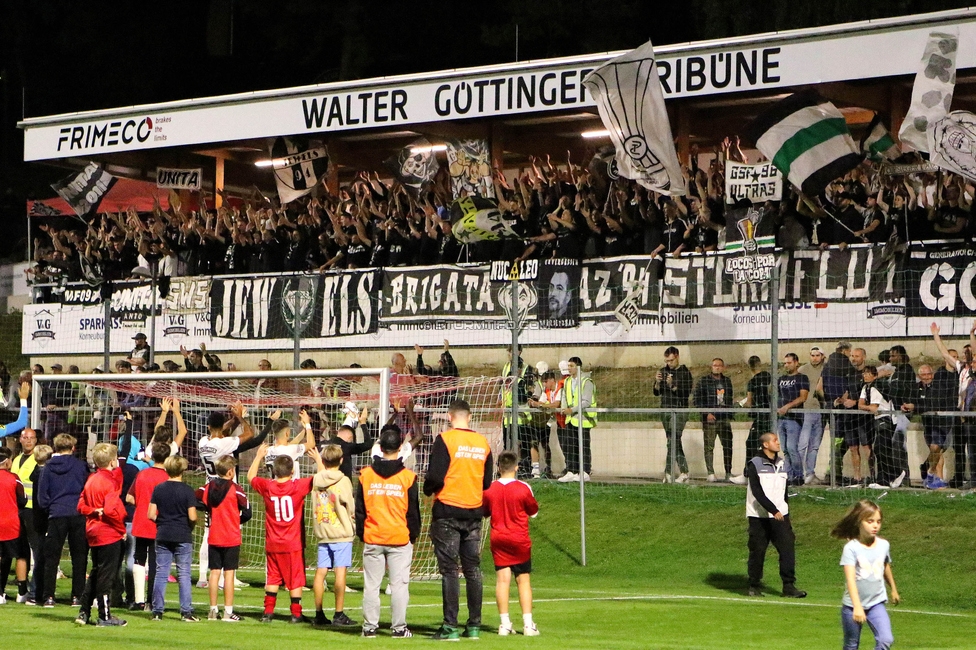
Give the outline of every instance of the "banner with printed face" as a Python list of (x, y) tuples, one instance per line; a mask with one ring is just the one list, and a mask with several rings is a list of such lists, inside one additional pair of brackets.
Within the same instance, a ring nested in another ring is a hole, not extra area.
[(431, 144), (426, 138), (419, 138), (399, 151), (397, 155), (385, 160), (384, 164), (401, 184), (416, 197), (432, 183), (440, 167)]
[(762, 203), (766, 201), (780, 201), (782, 197), (783, 185), (782, 173), (770, 162), (755, 164), (744, 164), (726, 160), (725, 171), (726, 202), (731, 205), (742, 199), (747, 199), (754, 203)]
[(158, 188), (199, 191), (201, 187), (202, 177), (202, 168), (188, 169), (184, 169), (157, 167), (156, 178), (156, 184)]
[(578, 260), (563, 258), (541, 260), (536, 285), (540, 294), (539, 309), (539, 322), (542, 327), (554, 329), (577, 327), (579, 318), (579, 290), (581, 274), (581, 266)]

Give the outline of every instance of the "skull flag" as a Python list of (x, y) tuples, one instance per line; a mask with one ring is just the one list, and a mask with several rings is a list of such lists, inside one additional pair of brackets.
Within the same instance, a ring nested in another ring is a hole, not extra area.
[(649, 40), (645, 45), (611, 61), (590, 73), (582, 82), (596, 99), (601, 119), (615, 146), (617, 167), (621, 176), (635, 180), (648, 189), (670, 195), (685, 195), (686, 187), (674, 147), (673, 139), (655, 62), (652, 44)]
[(425, 138), (420, 138), (401, 150), (398, 154), (384, 161), (384, 165), (391, 171), (396, 179), (416, 197), (433, 181), (439, 169), (439, 164), (432, 150), (431, 143)]
[(976, 183), (976, 115), (966, 111), (952, 111), (945, 117), (934, 124), (928, 131), (928, 144), (930, 155), (930, 162), (945, 170), (959, 174)]

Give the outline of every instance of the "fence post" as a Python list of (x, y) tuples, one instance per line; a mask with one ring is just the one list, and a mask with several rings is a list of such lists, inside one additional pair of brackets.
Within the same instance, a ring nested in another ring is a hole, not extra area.
[(511, 351), (510, 374), (512, 378), (511, 395), (510, 422), (508, 436), (510, 447), (513, 451), (519, 452), (518, 427), (519, 402), (518, 397), (518, 382), (521, 375), (518, 366), (519, 353), (518, 346), (519, 315), (518, 310), (518, 286), (519, 280), (513, 277), (510, 284), (511, 292)]
[(778, 432), (778, 365), (779, 347), (778, 342), (779, 332), (778, 323), (779, 301), (779, 261), (777, 255), (777, 261), (772, 268), (769, 285), (770, 317), (770, 337), (770, 364), (771, 368), (770, 403), (771, 432)]
[[(583, 388), (582, 367), (578, 367), (576, 377), (578, 384), (575, 392), (577, 404), (578, 416), (578, 450), (579, 472), (580, 510), (581, 544), (581, 565), (586, 567), (586, 539), (585, 516), (585, 484), (584, 443), (583, 438), (584, 432)], [(570, 376), (570, 383), (574, 378)]]
[(111, 360), (111, 341), (112, 319), (112, 313), (111, 290), (104, 292), (105, 288), (103, 284), (103, 301), (104, 337), (103, 360), (103, 369), (105, 373), (112, 373)]
[[(670, 430), (669, 434), (670, 440), (670, 451), (668, 461), (668, 466), (665, 478), (667, 482), (673, 483), (675, 482), (676, 478), (674, 475), (676, 462), (677, 440), (676, 413), (672, 411), (670, 419)], [(671, 480), (667, 481), (667, 476), (671, 475)]]

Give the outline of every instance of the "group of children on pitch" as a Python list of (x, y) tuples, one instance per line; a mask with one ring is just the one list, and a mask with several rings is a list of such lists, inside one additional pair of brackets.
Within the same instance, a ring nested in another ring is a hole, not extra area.
[[(306, 479), (294, 479), (294, 460), (286, 454), (274, 458), (271, 480), (257, 476), (269, 448), (262, 443), (246, 476), (253, 489), (264, 497), (267, 575), (262, 622), (272, 622), (279, 585), (289, 590), (291, 623), (305, 622), (300, 599), (305, 582), (303, 500), (313, 493), (318, 562), (314, 585), (317, 626), (330, 624), (323, 611), (324, 581), (329, 570), (336, 572), (334, 625), (356, 625), (343, 611), (346, 571), (351, 566), (353, 536), (362, 538), (378, 571), (367, 571), (363, 595), (364, 635), (375, 636), (379, 623), (379, 587), (383, 572), (390, 571), (394, 638), (412, 637), (405, 623), (411, 550), (421, 528), (416, 474), (403, 466), (402, 434), (396, 425), (389, 424), (379, 433), (379, 454), (363, 472), (358, 493), (354, 498), (350, 479), (339, 470), (343, 457), (342, 448), (330, 443), (321, 452), (312, 444), (306, 452), (316, 462), (317, 474)], [(152, 620), (162, 620), (166, 586), (173, 561), (177, 562), (182, 621), (195, 622), (190, 595), (190, 556), (198, 502), (206, 507), (210, 520), (210, 620), (241, 621), (233, 609), (233, 585), (240, 554), (241, 527), (252, 515), (243, 489), (235, 482), (237, 462), (233, 455), (221, 456), (215, 466), (216, 479), (196, 491), (181, 482), (188, 463), (164, 442), (151, 442), (149, 451), (154, 464), (140, 472), (126, 498), (135, 505), (132, 534), (146, 541), (151, 532), (154, 544), (137, 544), (136, 556), (149, 555), (151, 568)], [(893, 644), (885, 583), (891, 587), (891, 602), (900, 600), (891, 569), (889, 543), (878, 536), (883, 518), (879, 506), (868, 500), (858, 501), (830, 533), (847, 541), (840, 560), (846, 576), (842, 612), (845, 650), (857, 648), (863, 623), (868, 622), (880, 649)], [(127, 623), (112, 614), (109, 595), (122, 558), (126, 513), (122, 495), (122, 469), (130, 450), (99, 442), (92, 452), (97, 471), (88, 478), (79, 501), (79, 512), (85, 517), (92, 564), (75, 623), (122, 627)], [(484, 494), (485, 515), (492, 518), (491, 547), (497, 574), (496, 599), (501, 620), (499, 635), (515, 634), (508, 612), (509, 585), (514, 575), (527, 630), (538, 631), (532, 622), (531, 557), (528, 518), (536, 515), (539, 506), (527, 485), (515, 478), (519, 457), (507, 450), (498, 456), (499, 477)], [(21, 531), (16, 511), (27, 506), (23, 485), (11, 470), (11, 450), (0, 447), (0, 568), (4, 585)], [(226, 586), (223, 617), (216, 606), (220, 577)], [(97, 605), (98, 619), (91, 620), (91, 606)]]

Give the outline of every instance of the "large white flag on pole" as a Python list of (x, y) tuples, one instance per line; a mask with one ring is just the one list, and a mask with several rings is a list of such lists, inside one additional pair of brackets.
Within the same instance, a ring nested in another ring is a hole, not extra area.
[(642, 46), (609, 62), (587, 75), (583, 82), (596, 100), (601, 119), (615, 146), (617, 164), (620, 175), (634, 180), (651, 190), (672, 195), (683, 195), (687, 191), (675, 150), (670, 126), (655, 62), (652, 42), (648, 42)]
[(926, 44), (914, 83), (911, 103), (898, 134), (903, 150), (913, 149), (923, 152), (929, 152), (929, 140), (928, 133), (938, 121), (943, 119), (949, 112), (956, 79), (956, 56), (958, 48), (958, 33), (931, 32)]

